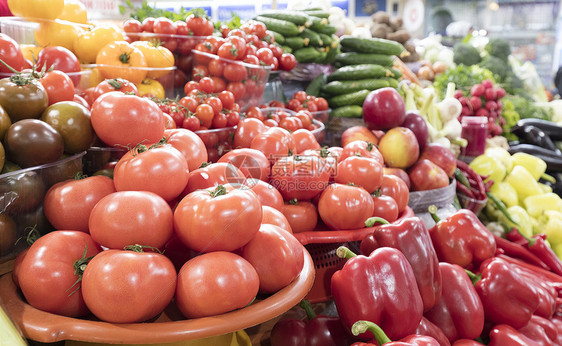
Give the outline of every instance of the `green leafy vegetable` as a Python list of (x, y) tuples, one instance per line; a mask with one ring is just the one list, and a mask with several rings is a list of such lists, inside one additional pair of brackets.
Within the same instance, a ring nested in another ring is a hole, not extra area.
[(526, 118), (536, 118), (550, 121), (552, 118), (552, 110), (538, 106), (534, 102), (523, 97), (518, 95), (507, 95), (501, 100), (504, 105), (511, 103), (513, 106), (513, 110), (518, 113), (521, 119)]
[(508, 58), (511, 53), (510, 45), (508, 41), (502, 38), (490, 38), (489, 42), (486, 44), (485, 49), (489, 55), (496, 57), (506, 63), (508, 62)]
[(204, 12), (204, 9), (197, 9), (187, 10), (183, 7), (180, 8), (179, 12), (172, 12), (167, 10), (155, 8), (151, 7), (146, 0), (142, 2), (141, 6), (137, 8), (131, 0), (125, 0), (123, 5), (119, 5), (119, 12), (123, 15), (130, 11), (130, 17), (138, 20), (142, 22), (145, 18), (150, 17), (158, 18), (159, 17), (165, 17), (170, 19), (173, 21), (181, 20), (185, 20), (189, 15), (199, 10)]
[(453, 46), (454, 60), (455, 64), (463, 64), (469, 66), (474, 65), (479, 63), (482, 59), (479, 52), (475, 47), (468, 43), (459, 42)]

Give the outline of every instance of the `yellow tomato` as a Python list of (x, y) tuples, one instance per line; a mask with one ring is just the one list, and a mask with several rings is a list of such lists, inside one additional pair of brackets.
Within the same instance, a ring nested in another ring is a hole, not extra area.
[(90, 74), (88, 87), (94, 87), (104, 80), (104, 78), (98, 68), (92, 68)]
[(82, 30), (79, 26), (75, 25), (56, 22), (41, 22), (39, 26), (35, 31), (35, 40), (39, 46), (61, 46), (73, 51), (73, 46), (75, 38), (77, 37)]
[(36, 46), (37, 45), (25, 44), (20, 44), (19, 46), (25, 59), (27, 59), (32, 62), (34, 62), (37, 60), (39, 52), (41, 51), (42, 47)]
[(146, 77), (147, 71), (147, 65), (146, 60), (141, 51), (125, 41), (115, 41), (104, 46), (98, 53), (96, 58), (96, 62), (101, 73), (104, 78), (123, 78), (135, 84), (139, 83)]
[(146, 59), (148, 67), (157, 68), (161, 70), (155, 71), (149, 71), (147, 75), (148, 78), (156, 78), (161, 77), (171, 72), (163, 68), (174, 67), (174, 56), (172, 52), (165, 47), (160, 45), (154, 41), (135, 41), (130, 44), (139, 49), (142, 52)]
[(62, 12), (58, 17), (58, 19), (64, 20), (76, 23), (87, 24), (87, 10), (84, 4), (77, 0), (64, 0), (64, 6)]
[(146, 78), (140, 83), (136, 85), (138, 90), (139, 96), (142, 96), (148, 94), (160, 99), (165, 98), (165, 92), (164, 88), (161, 83), (154, 79)]
[(36, 18), (50, 20), (54, 20), (62, 13), (64, 5), (64, 0), (8, 0), (7, 2), (10, 10), (15, 16), (31, 18)]
[(95, 63), (98, 52), (106, 45), (111, 42), (118, 41), (123, 41), (124, 39), (122, 32), (115, 26), (111, 25), (100, 25), (88, 30), (81, 32), (76, 38), (74, 42), (74, 52), (82, 63), (88, 64)]

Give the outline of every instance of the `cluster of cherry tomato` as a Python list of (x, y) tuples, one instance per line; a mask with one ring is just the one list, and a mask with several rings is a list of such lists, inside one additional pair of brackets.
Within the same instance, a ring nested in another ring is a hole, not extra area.
[(306, 129), (314, 133), (321, 127), (316, 121), (315, 123), (312, 113), (305, 109), (295, 112), (282, 108), (261, 106), (259, 107), (254, 106), (247, 109), (245, 113), (245, 118), (255, 118), (263, 122), (268, 127), (280, 127), (291, 132), (301, 129)]
[(292, 98), (287, 101), (286, 107), (289, 109), (294, 111), (307, 110), (312, 113), (319, 112), (328, 111), (329, 107), (328, 101), (322, 97), (316, 97), (308, 94), (302, 90), (294, 93)]

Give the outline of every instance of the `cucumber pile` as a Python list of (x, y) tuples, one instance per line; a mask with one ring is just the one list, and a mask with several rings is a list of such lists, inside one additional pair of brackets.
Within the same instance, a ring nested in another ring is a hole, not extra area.
[(384, 39), (372, 38), (362, 38), (347, 36), (343, 36), (340, 41), (343, 53), (337, 54), (334, 59), (334, 64), (338, 69), (326, 77), (326, 83), (320, 89), (322, 95), (326, 97), (332, 110), (331, 115), (337, 117), (361, 117), (363, 103), (370, 91), (385, 87), (397, 88), (399, 79), (403, 74), (392, 67), (396, 56), (400, 56), (405, 51), (403, 46), (397, 42)]
[(267, 29), (273, 32), (276, 42), (281, 45), (284, 51), (292, 53), (299, 63), (312, 63), (329, 64), (333, 63), (336, 55), (340, 53), (339, 37), (335, 35), (336, 28), (328, 24), (328, 20), (329, 12), (317, 9), (308, 9), (301, 11), (275, 10), (260, 14), (253, 19), (262, 22), (266, 25)]

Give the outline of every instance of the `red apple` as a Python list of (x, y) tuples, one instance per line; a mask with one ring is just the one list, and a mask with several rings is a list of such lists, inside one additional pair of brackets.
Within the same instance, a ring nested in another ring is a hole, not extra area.
[(410, 111), (406, 113), (404, 121), (400, 126), (408, 128), (413, 131), (418, 141), (419, 146), (422, 151), (428, 141), (429, 136), (427, 124), (424, 118), (417, 112)]
[(389, 87), (372, 90), (367, 96), (363, 104), (363, 118), (367, 127), (372, 130), (387, 130), (399, 126), (403, 123), (405, 116), (405, 104), (403, 99), (396, 89)]
[(341, 142), (341, 146), (344, 147), (348, 144), (356, 140), (363, 140), (369, 143), (378, 144), (379, 140), (371, 130), (364, 126), (354, 126), (347, 129), (342, 133)]
[(431, 161), (443, 169), (448, 176), (451, 177), (453, 176), (456, 168), (456, 163), (457, 161), (455, 156), (451, 150), (438, 144), (434, 143), (430, 143), (425, 146), (420, 156), (420, 159), (427, 159)]
[(386, 165), (389, 167), (405, 169), (410, 167), (418, 160), (419, 154), (419, 145), (414, 133), (409, 129), (402, 127), (394, 127), (386, 132), (386, 133), (380, 140), (378, 145), (379, 150), (383, 157)]
[(394, 175), (400, 178), (405, 182), (408, 187), (409, 190), (411, 185), (410, 179), (407, 172), (399, 168), (385, 167), (383, 167), (383, 174), (386, 175)]
[(431, 161), (426, 159), (419, 159), (415, 165), (411, 167), (408, 173), (410, 178), (412, 190), (415, 191), (423, 191), (441, 188), (448, 186), (449, 182), (449, 178), (443, 169)]

